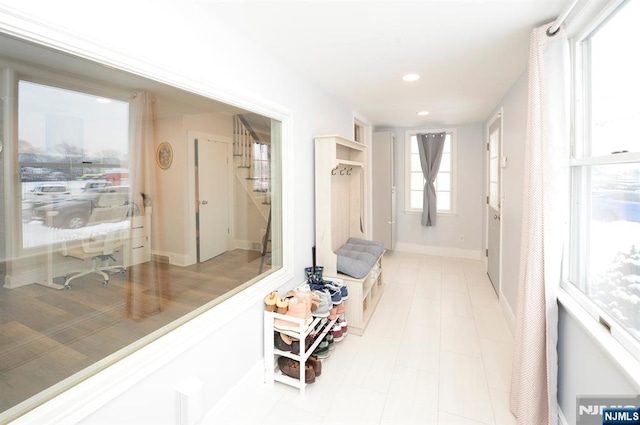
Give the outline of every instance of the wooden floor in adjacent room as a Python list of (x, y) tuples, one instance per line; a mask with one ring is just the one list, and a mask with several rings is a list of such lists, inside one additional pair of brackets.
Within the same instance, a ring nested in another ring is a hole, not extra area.
[(270, 266), (263, 265), (259, 251), (233, 250), (202, 263), (187, 267), (173, 266), (167, 263), (151, 262), (129, 267), (125, 273), (111, 274), (108, 285), (103, 285), (101, 276), (93, 274), (71, 281), (71, 290), (56, 290), (35, 284), (13, 289), (0, 288), (0, 395), (0, 412), (7, 409), (53, 385), (179, 318), (185, 314), (237, 288), (258, 275), (262, 265), (266, 271)]

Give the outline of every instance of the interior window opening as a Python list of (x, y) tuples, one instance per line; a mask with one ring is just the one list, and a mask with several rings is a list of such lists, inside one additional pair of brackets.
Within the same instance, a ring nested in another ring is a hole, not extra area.
[(0, 388), (8, 388), (0, 399), (0, 420), (21, 414), (41, 403), (60, 382), (74, 375), (80, 382), (93, 366), (108, 358), (121, 358), (131, 353), (141, 338), (163, 334), (185, 322), (187, 314), (213, 307), (282, 267), (281, 121), (145, 78), (67, 55), (57, 61), (55, 51), (1, 35), (3, 46), (12, 46), (13, 57), (0, 57), (4, 114), (0, 120), (3, 149), (0, 153), (0, 170), (5, 170), (0, 186), (0, 240)]

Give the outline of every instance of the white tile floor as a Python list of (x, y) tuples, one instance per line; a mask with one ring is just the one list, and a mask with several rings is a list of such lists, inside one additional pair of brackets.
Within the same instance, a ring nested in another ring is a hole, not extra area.
[(230, 393), (224, 403), (205, 418), (201, 424), (364, 424), (507, 425), (517, 423), (507, 407), (511, 368), (512, 337), (496, 296), (479, 261), (467, 260), (394, 252), (385, 255), (384, 274), (387, 285), (383, 296), (363, 337), (350, 335), (337, 344), (330, 357), (323, 362), (322, 375), (307, 387), (304, 397), (296, 389), (277, 382), (273, 385), (262, 384), (259, 377), (247, 379)]

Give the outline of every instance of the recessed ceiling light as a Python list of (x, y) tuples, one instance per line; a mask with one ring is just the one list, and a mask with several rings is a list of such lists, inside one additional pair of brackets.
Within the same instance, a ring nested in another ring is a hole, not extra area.
[(429, 115), (429, 111), (421, 111), (417, 113), (417, 115), (424, 116)]
[(417, 81), (420, 77), (418, 74), (414, 73), (410, 73), (409, 74), (405, 74), (402, 78), (403, 80), (408, 82)]

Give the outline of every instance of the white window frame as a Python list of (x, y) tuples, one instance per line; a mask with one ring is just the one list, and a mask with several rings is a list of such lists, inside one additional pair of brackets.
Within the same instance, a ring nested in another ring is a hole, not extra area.
[[(565, 262), (559, 297), (560, 301), (574, 317), (580, 321), (586, 329), (630, 376), (635, 377), (636, 383), (640, 384), (640, 343), (621, 325), (587, 295), (578, 288), (581, 283), (579, 256), (584, 258), (584, 252), (573, 254), (579, 250), (586, 250), (581, 229), (584, 225), (585, 216), (584, 209), (575, 208), (571, 213), (568, 239), (570, 243), (566, 244), (565, 256), (569, 261)], [(572, 53), (572, 139), (570, 167), (572, 176), (571, 197), (571, 205), (575, 204), (574, 196), (582, 196), (577, 193), (583, 190), (576, 176), (583, 167), (596, 165), (640, 162), (640, 152), (634, 152), (617, 155), (597, 156), (585, 156), (583, 150), (583, 139), (589, 137), (590, 132), (586, 130), (590, 117), (588, 110), (590, 98), (588, 89), (589, 77), (589, 69), (586, 59), (589, 53), (587, 40), (593, 35), (595, 31), (609, 19), (624, 2), (623, 0), (613, 0), (608, 3), (594, 19), (578, 31), (571, 41)]]
[(418, 134), (433, 133), (440, 133), (445, 132), (451, 136), (450, 175), (450, 192), (451, 200), (450, 209), (446, 210), (437, 209), (437, 215), (455, 215), (457, 211), (457, 130), (454, 128), (419, 128), (405, 131), (405, 212), (412, 213), (422, 213), (422, 208), (411, 208), (411, 176), (412, 172), (411, 167), (411, 137)]

